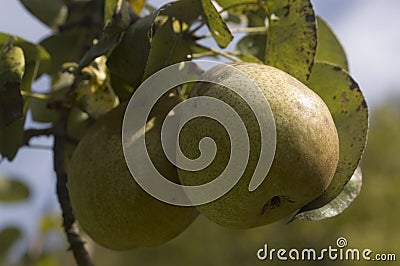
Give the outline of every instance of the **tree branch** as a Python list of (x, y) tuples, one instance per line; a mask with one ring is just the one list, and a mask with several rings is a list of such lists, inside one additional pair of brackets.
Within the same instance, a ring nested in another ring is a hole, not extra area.
[(32, 138), (42, 136), (48, 136), (52, 135), (52, 128), (45, 128), (43, 129), (26, 129), (24, 132), (24, 136), (22, 144), (22, 146), (29, 146), (29, 143)]
[(67, 127), (66, 123), (69, 111), (65, 110), (61, 110), (59, 120), (55, 123), (53, 128), (55, 133), (54, 136), (55, 137), (53, 150), (54, 152), (54, 168), (57, 178), (57, 195), (62, 211), (63, 225), (70, 247), (68, 249), (72, 251), (76, 261), (79, 266), (92, 266), (94, 265), (84, 245), (84, 243), (79, 234), (79, 232), (73, 212), (70, 201), (67, 184), (67, 174), (64, 168), (64, 151), (67, 140), (66, 136), (67, 134)]

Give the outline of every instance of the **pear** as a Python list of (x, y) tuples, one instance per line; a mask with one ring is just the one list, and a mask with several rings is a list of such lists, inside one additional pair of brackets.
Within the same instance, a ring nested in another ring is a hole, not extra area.
[[(276, 128), (276, 149), (274, 158), (270, 169), (261, 185), (254, 191), (249, 191), (249, 184), (259, 158), (261, 141), (260, 129), (255, 116), (249, 106), (263, 103), (255, 96), (247, 103), (233, 91), (223, 86), (207, 82), (199, 82), (195, 84), (191, 93), (191, 97), (202, 96), (214, 97), (225, 102), (235, 109), (244, 123), (249, 137), (250, 150), (249, 159), (244, 172), (237, 184), (227, 193), (214, 201), (198, 206), (199, 211), (213, 221), (223, 226), (234, 228), (250, 228), (264, 225), (277, 221), (299, 209), (320, 195), (329, 185), (336, 170), (339, 154), (339, 143), (337, 131), (330, 112), (321, 98), (298, 80), (286, 73), (273, 67), (254, 63), (230, 63), (229, 65), (242, 72), (258, 86), (268, 101), (274, 117)], [(199, 171), (177, 170), (182, 184), (191, 186), (208, 183), (218, 177), (227, 165), (231, 152), (231, 145), (228, 133), (223, 126), (213, 119), (206, 117), (196, 117), (185, 124), (180, 132), (179, 145), (184, 155), (190, 159), (194, 159), (200, 156), (199, 141), (205, 137), (213, 138), (217, 147), (217, 152), (211, 164)], [(219, 67), (208, 70), (204, 75), (211, 77), (216, 77), (220, 81), (230, 79), (231, 84), (242, 91), (255, 89), (246, 87), (232, 67)], [(232, 150), (233, 153), (242, 151)]]
[[(160, 201), (147, 194), (134, 180), (125, 162), (122, 145), (122, 124), (126, 103), (114, 109), (99, 119), (89, 130), (78, 145), (72, 157), (68, 173), (68, 185), (70, 198), (74, 213), (81, 226), (94, 241), (105, 247), (116, 250), (125, 250), (140, 246), (153, 246), (162, 244), (174, 238), (184, 231), (194, 220), (199, 212), (193, 207), (183, 207), (171, 205)], [(146, 127), (146, 143), (149, 155), (155, 166), (165, 177), (174, 182), (179, 182), (176, 168), (168, 161), (163, 152), (161, 142), (161, 127), (164, 119), (173, 106), (182, 101), (177, 96), (171, 95), (162, 98), (155, 106), (150, 114)]]

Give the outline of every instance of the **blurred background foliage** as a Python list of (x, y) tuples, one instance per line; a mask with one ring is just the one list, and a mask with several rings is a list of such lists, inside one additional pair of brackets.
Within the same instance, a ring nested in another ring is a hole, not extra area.
[[(395, 253), (399, 260), (400, 242), (398, 238), (400, 231), (398, 224), (400, 217), (400, 203), (398, 190), (400, 186), (400, 95), (392, 98), (374, 109), (370, 120), (371, 126), (367, 148), (362, 162), (363, 176), (363, 187), (360, 194), (353, 204), (342, 214), (333, 218), (315, 222), (297, 220), (288, 224), (285, 220), (271, 225), (249, 230), (232, 230), (221, 227), (209, 221), (204, 217), (200, 217), (189, 229), (172, 241), (159, 247), (141, 248), (126, 252), (118, 252), (105, 249), (89, 241), (94, 260), (97, 265), (160, 265), (164, 266), (189, 265), (193, 266), (202, 265), (282, 265), (286, 263), (278, 260), (268, 261), (259, 261), (255, 253), (266, 244), (271, 248), (299, 249), (308, 248), (313, 248), (317, 250), (331, 246), (336, 249), (336, 239), (344, 236), (348, 242), (348, 248), (356, 248), (360, 250), (367, 248), (371, 249), (374, 253)], [(24, 260), (16, 265), (56, 265), (65, 266), (74, 264), (72, 256), (63, 249), (46, 254), (27, 255)], [(295, 265), (359, 265), (364, 263), (357, 261), (332, 261), (326, 260), (322, 262), (297, 261)], [(0, 233), (0, 254), (4, 255), (4, 237), (13, 238), (16, 234), (15, 229)], [(388, 265), (395, 265), (397, 262), (387, 262)]]

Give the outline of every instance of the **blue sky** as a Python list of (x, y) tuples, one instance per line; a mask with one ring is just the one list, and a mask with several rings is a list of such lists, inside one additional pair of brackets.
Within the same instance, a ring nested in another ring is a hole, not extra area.
[(318, 13), (325, 18), (337, 34), (343, 45), (347, 53), (350, 65), (350, 72), (360, 85), (370, 105), (374, 106), (385, 98), (390, 97), (393, 92), (400, 93), (400, 79), (399, 70), (400, 52), (398, 47), (400, 47), (400, 16), (397, 14), (400, 9), (400, 1), (396, 0), (383, 0), (379, 1), (367, 0), (314, 0), (315, 7)]
[[(384, 99), (390, 97), (395, 91), (400, 92), (400, 67), (398, 66), (400, 58), (400, 17), (398, 13), (400, 9), (400, 0), (312, 0), (317, 13), (328, 22), (342, 42), (348, 56), (352, 76), (357, 80), (366, 96), (369, 105), (375, 106)], [(51, 158), (52, 154), (48, 151), (28, 149), (24, 148), (18, 155), (13, 163), (3, 162), (0, 166), (0, 174), (12, 174), (20, 176), (29, 181), (33, 189), (32, 199), (28, 204), (22, 205), (4, 206), (0, 204), (0, 228), (8, 223), (18, 223), (25, 229), (26, 239), (34, 239), (38, 218), (42, 209), (52, 209), (56, 206), (54, 193), (54, 176), (52, 172)], [(13, 33), (33, 42), (37, 42), (51, 32), (41, 23), (27, 13), (17, 0), (1, 0), (0, 17), (0, 32)], [(26, 247), (29, 242), (21, 240), (14, 249), (16, 255), (21, 247)], [(35, 84), (36, 89), (45, 86), (43, 82)], [(43, 139), (39, 142), (51, 144), (51, 139)], [(165, 1), (149, 1), (158, 4)]]

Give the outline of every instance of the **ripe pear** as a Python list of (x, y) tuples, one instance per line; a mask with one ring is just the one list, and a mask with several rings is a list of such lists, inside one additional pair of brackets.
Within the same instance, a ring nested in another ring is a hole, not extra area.
[[(254, 63), (231, 63), (230, 65), (243, 73), (259, 87), (268, 101), (274, 117), (276, 128), (276, 150), (272, 165), (263, 182), (256, 190), (250, 192), (248, 187), (259, 158), (261, 139), (260, 130), (255, 116), (249, 106), (263, 103), (255, 96), (247, 103), (230, 89), (217, 84), (202, 82), (196, 83), (193, 88), (191, 96), (207, 96), (216, 98), (225, 102), (235, 109), (244, 123), (249, 137), (250, 153), (246, 168), (238, 183), (227, 193), (214, 201), (198, 206), (199, 211), (213, 221), (223, 226), (234, 228), (250, 228), (269, 224), (289, 215), (317, 197), (327, 188), (336, 170), (339, 154), (339, 143), (337, 131), (330, 112), (321, 98), (298, 80), (286, 73), (273, 67)], [(211, 137), (217, 145), (217, 151), (212, 163), (205, 168), (196, 172), (178, 169), (179, 178), (184, 185), (198, 185), (207, 183), (218, 177), (227, 165), (231, 152), (231, 145), (228, 134), (224, 127), (215, 120), (205, 117), (197, 117), (184, 125), (180, 133), (179, 145), (182, 151), (188, 158), (194, 159), (200, 156), (199, 141), (205, 137)], [(232, 68), (219, 66), (204, 73), (209, 77), (216, 77), (220, 81), (230, 79), (234, 86), (241, 91), (255, 89), (246, 87)], [(232, 153), (241, 152), (233, 149)]]
[[(181, 207), (168, 204), (160, 201), (147, 194), (134, 180), (125, 162), (122, 145), (122, 123), (126, 104), (119, 106), (99, 119), (89, 130), (78, 145), (71, 160), (68, 175), (68, 187), (74, 214), (82, 227), (94, 241), (105, 247), (117, 250), (124, 250), (139, 246), (152, 246), (164, 243), (172, 239), (184, 231), (194, 220), (199, 213), (194, 207)], [(155, 166), (165, 177), (174, 182), (179, 182), (176, 168), (168, 161), (163, 152), (161, 142), (161, 127), (164, 119), (173, 106), (180, 102), (180, 98), (171, 95), (162, 98), (155, 106), (150, 114), (146, 127), (146, 142), (149, 155)]]

